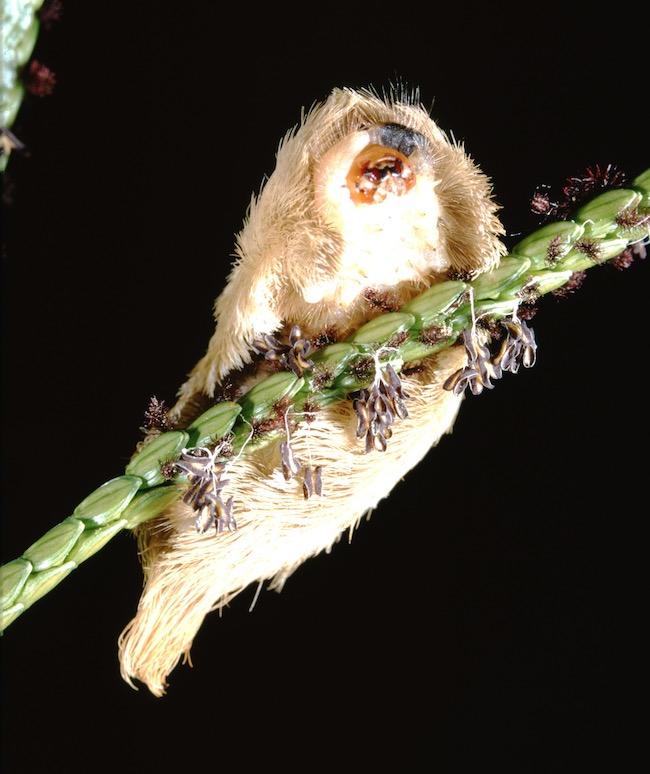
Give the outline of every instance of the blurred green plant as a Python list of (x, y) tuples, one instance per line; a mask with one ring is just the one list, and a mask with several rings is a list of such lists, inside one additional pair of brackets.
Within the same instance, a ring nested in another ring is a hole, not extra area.
[(25, 92), (25, 87), (21, 80), (21, 71), (31, 57), (39, 33), (40, 23), (37, 13), (45, 0), (2, 0), (0, 7), (0, 34), (1, 38), (0, 69), (0, 147), (2, 151), (0, 158), (0, 172), (6, 168), (11, 151), (21, 145), (10, 131), (18, 112)]

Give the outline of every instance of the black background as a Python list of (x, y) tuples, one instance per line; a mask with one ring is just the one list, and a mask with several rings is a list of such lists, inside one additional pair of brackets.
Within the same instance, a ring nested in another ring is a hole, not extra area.
[[(344, 770), (367, 770), (392, 759), (397, 770), (554, 772), (583, 771), (597, 761), (617, 769), (633, 737), (631, 703), (643, 664), (635, 650), (646, 605), (640, 584), (645, 503), (647, 311), (647, 264), (637, 263), (626, 273), (603, 267), (569, 302), (546, 301), (534, 323), (540, 345), (539, 364), (529, 372), (505, 378), (492, 393), (465, 401), (454, 432), (405, 479), (354, 536), (299, 569), (281, 595), (264, 592), (250, 615), (251, 588), (224, 613), (207, 618), (193, 646), (194, 668), (177, 667), (164, 700), (128, 688), (119, 677), (115, 639), (135, 610), (142, 580), (132, 539), (122, 535), (14, 624), (3, 639), (5, 772), (167, 771), (208, 766), (318, 768), (327, 761)], [(13, 558), (101, 482), (120, 472), (138, 438), (143, 409), (150, 393), (170, 400), (212, 333), (211, 307), (228, 271), (233, 240), (251, 195), (272, 167), (278, 140), (305, 107), (337, 85), (383, 85), (397, 77), (419, 86), (438, 123), (459, 138), (492, 178), (509, 234), (533, 228), (527, 200), (538, 183), (558, 184), (590, 163), (617, 162), (633, 176), (647, 167), (647, 76), (640, 14), (593, 20), (544, 5), (528, 6), (529, 18), (463, 5), (443, 16), (435, 7), (364, 6), (353, 18), (345, 7), (321, 6), (226, 13), (214, 3), (69, 3), (61, 23), (40, 38), (35, 56), (56, 70), (55, 96), (26, 101), (14, 130), (29, 144), (30, 156), (12, 158), (5, 285), (5, 506), (2, 560)]]

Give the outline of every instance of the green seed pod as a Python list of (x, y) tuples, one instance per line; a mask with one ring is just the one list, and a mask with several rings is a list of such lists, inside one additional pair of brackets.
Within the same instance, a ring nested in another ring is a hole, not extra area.
[(0, 597), (2, 610), (9, 608), (17, 598), (32, 570), (32, 566), (30, 562), (24, 559), (20, 558), (7, 563), (0, 568)]
[(348, 340), (358, 344), (368, 345), (375, 344), (384, 344), (395, 334), (407, 331), (415, 325), (415, 318), (412, 314), (401, 312), (394, 312), (381, 315), (375, 318), (358, 329)]
[(23, 33), (16, 47), (14, 62), (17, 67), (22, 67), (28, 61), (31, 56), (35, 46), (39, 30), (39, 22), (37, 18), (33, 17), (28, 29)]
[[(34, 14), (42, 4), (42, 0), (23, 0), (19, 2), (3, 3), (0, 13), (2, 26), (2, 88), (0, 88), (0, 127), (9, 128), (13, 123), (21, 103), (24, 90), (18, 79), (18, 71), (29, 59), (34, 48), (39, 28), (39, 21)], [(3, 154), (0, 158), (0, 168), (5, 169), (9, 154)]]
[[(296, 397), (296, 406), (301, 406), (310, 396), (314, 391), (319, 393), (318, 401), (320, 405), (323, 390), (326, 384), (330, 384), (341, 375), (352, 358), (359, 354), (359, 347), (349, 343), (340, 342), (326, 346), (311, 358), (314, 363), (314, 367), (311, 373), (306, 376), (304, 386)], [(325, 381), (320, 380), (324, 374)]]
[(19, 603), (3, 611), (0, 615), (0, 632), (5, 630), (25, 609), (25, 605)]
[[(235, 454), (238, 454), (244, 445), (245, 443), (248, 449), (250, 444), (259, 439), (250, 437), (252, 432), (251, 424), (246, 421), (237, 422), (233, 430), (232, 447)], [(261, 439), (265, 439), (270, 433), (266, 433), (258, 437)]]
[(304, 385), (304, 378), (297, 378), (292, 372), (276, 372), (257, 384), (239, 400), (242, 407), (242, 417), (248, 420), (259, 419), (269, 412), (275, 403), (283, 399), (293, 397)]
[(241, 406), (233, 402), (223, 402), (215, 405), (199, 416), (187, 429), (190, 436), (192, 446), (203, 446), (215, 443), (225, 436), (232, 428), (238, 416), (241, 412)]
[(571, 277), (573, 270), (559, 271), (546, 270), (537, 272), (533, 275), (531, 279), (534, 284), (532, 286), (534, 292), (540, 295), (543, 295), (553, 291), (564, 285)]
[(561, 268), (569, 270), (573, 272), (582, 271), (594, 267), (595, 262), (592, 258), (577, 250), (573, 250), (561, 261)]
[(73, 514), (76, 518), (81, 520), (88, 526), (101, 526), (117, 518), (143, 484), (142, 478), (131, 476), (120, 476), (107, 482), (94, 491), (77, 506)]
[(421, 359), (431, 355), (447, 347), (458, 336), (455, 334), (451, 337), (443, 339), (435, 344), (426, 344), (416, 339), (405, 342), (399, 349), (401, 357), (405, 363)]
[(585, 225), (585, 233), (594, 238), (601, 238), (616, 230), (617, 226), (616, 219), (621, 210), (637, 207), (643, 196), (639, 192), (627, 189), (620, 189), (606, 191), (595, 198), (579, 209), (576, 215), (576, 219)]
[(531, 262), (528, 258), (516, 256), (505, 256), (495, 269), (479, 276), (473, 283), (475, 302), (484, 299), (496, 299), (513, 283), (529, 270)]
[(23, 558), (31, 563), (35, 572), (39, 572), (61, 564), (75, 544), (84, 529), (83, 523), (76, 518), (70, 517), (51, 529), (24, 552)]
[(638, 188), (648, 192), (650, 192), (650, 168), (639, 175), (634, 179), (632, 184), (634, 188)]
[(453, 328), (453, 334), (457, 337), (465, 329), (470, 325), (472, 320), (471, 307), (470, 303), (465, 303), (452, 312), (447, 319), (447, 323)]
[(318, 405), (321, 409), (336, 403), (338, 403), (345, 397), (345, 393), (338, 389), (334, 388), (327, 388), (318, 393), (315, 399)]
[(321, 365), (332, 370), (334, 375), (344, 369), (346, 364), (352, 356), (358, 353), (358, 349), (352, 344), (342, 342), (328, 345), (314, 354), (311, 358), (315, 365)]
[(636, 221), (639, 225), (628, 225), (624, 222), (626, 218), (622, 222), (617, 224), (617, 228), (609, 234), (609, 238), (617, 238), (624, 239), (627, 243), (643, 240), (646, 236), (650, 234), (650, 207), (647, 209), (641, 207), (630, 213), (632, 222)]
[(535, 231), (512, 248), (514, 254), (524, 256), (530, 259), (533, 267), (542, 267), (546, 265), (548, 258), (549, 248), (553, 242), (553, 252), (555, 257), (559, 258), (568, 252), (570, 248), (584, 233), (584, 226), (570, 221), (562, 221), (548, 224)]
[(619, 255), (627, 246), (629, 240), (618, 238), (600, 240), (595, 243), (597, 256), (596, 259), (574, 248), (557, 266), (563, 270), (580, 271), (588, 269), (599, 263), (605, 262)]
[(21, 603), (27, 608), (47, 593), (68, 575), (77, 565), (71, 561), (40, 572), (32, 573), (28, 579), (19, 598)]
[(599, 261), (604, 262), (608, 261), (620, 255), (625, 250), (628, 245), (628, 240), (624, 238), (610, 238), (612, 239), (602, 240), (599, 244), (600, 251), (599, 256)]
[(140, 524), (153, 518), (163, 512), (167, 507), (180, 498), (181, 492), (179, 488), (175, 486), (165, 486), (141, 492), (137, 494), (123, 512), (122, 516), (126, 523), (126, 528), (133, 529)]
[(446, 281), (433, 286), (406, 304), (402, 309), (412, 314), (416, 317), (419, 328), (424, 328), (434, 323), (439, 316), (445, 314), (461, 297), (468, 287), (466, 283), (458, 281)]
[[(365, 387), (372, 383), (375, 377), (374, 363), (367, 377), (363, 378), (359, 378), (359, 376), (352, 373), (345, 373), (340, 376), (335, 383), (334, 387), (343, 398), (348, 393)], [(381, 358), (379, 363), (382, 367), (390, 363), (396, 372), (400, 372), (404, 362), (403, 359), (392, 351), (389, 351), (385, 359)]]
[(161, 434), (148, 443), (138, 452), (132, 458), (125, 470), (127, 475), (141, 477), (147, 487), (158, 486), (166, 481), (161, 471), (161, 465), (165, 462), (176, 459), (180, 456), (182, 449), (187, 446), (189, 439), (189, 434), (182, 431), (169, 431)]
[(82, 534), (74, 547), (67, 557), (68, 560), (74, 562), (77, 566), (102, 548), (115, 534), (123, 529), (126, 525), (126, 519), (122, 518), (117, 521), (111, 523), (106, 526), (87, 530)]
[[(483, 315), (494, 315), (498, 317), (503, 317), (510, 316), (514, 311), (516, 303), (516, 299), (511, 299), (503, 301), (494, 301), (487, 299), (478, 302), (475, 306), (475, 313), (477, 318)], [(470, 324), (469, 319), (467, 324)]]
[(634, 188), (639, 190), (642, 194), (643, 197), (640, 205), (645, 208), (650, 208), (650, 168), (635, 178), (632, 184)]
[[(0, 120), (5, 127), (10, 127), (13, 123), (20, 107), (24, 94), (24, 88), (21, 84), (17, 84), (8, 89), (5, 89), (0, 98)], [(3, 154), (1, 158), (5, 163), (8, 158), (8, 154)]]
[(342, 400), (348, 393), (369, 386), (373, 380), (372, 376), (365, 380), (361, 380), (351, 374), (343, 374), (337, 381), (335, 387)]

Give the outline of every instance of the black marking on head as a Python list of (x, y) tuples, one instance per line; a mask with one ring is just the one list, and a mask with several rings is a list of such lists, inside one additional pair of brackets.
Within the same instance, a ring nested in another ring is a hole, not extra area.
[(397, 150), (406, 156), (410, 156), (418, 146), (422, 144), (425, 140), (424, 136), (416, 131), (402, 125), (393, 123), (383, 125), (379, 129), (379, 139), (382, 145)]

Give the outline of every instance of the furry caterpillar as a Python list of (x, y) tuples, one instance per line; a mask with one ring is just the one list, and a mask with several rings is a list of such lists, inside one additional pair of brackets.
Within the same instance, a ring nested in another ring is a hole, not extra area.
[[(277, 164), (237, 238), (237, 259), (215, 307), (216, 329), (205, 354), (182, 387), (171, 416), (181, 428), (203, 411), (225, 387), (248, 388), (265, 376), (265, 362), (254, 356), (256, 340), (268, 335), (286, 336), (295, 324), (305, 337), (341, 340), (388, 305), (400, 306), (434, 283), (456, 276), (473, 277), (493, 267), (505, 251), (498, 237), (503, 233), (488, 180), (460, 147), (450, 142), (414, 98), (404, 93), (383, 99), (371, 92), (342, 89), (309, 112), (297, 129), (286, 134), (278, 152)], [(291, 434), (292, 454), (323, 470), (324, 496), (305, 499), (300, 482), (283, 475), (278, 441), (235, 459), (228, 468), (229, 490), (236, 504), (237, 529), (216, 534), (198, 534), (191, 505), (180, 502), (137, 530), (146, 584), (136, 614), (120, 637), (121, 670), (126, 681), (142, 680), (156, 696), (164, 693), (167, 677), (183, 655), (187, 657), (194, 637), (207, 613), (223, 606), (250, 584), (270, 580), (270, 588), (280, 590), (290, 574), (306, 559), (331, 547), (343, 531), (351, 530), (451, 428), (462, 399), (441, 387), (467, 360), (464, 348), (455, 346), (421, 362), (419, 370), (401, 379), (408, 397), (408, 417), (395, 426), (385, 452), (368, 454), (354, 434), (357, 422), (352, 400), (324, 408)]]

